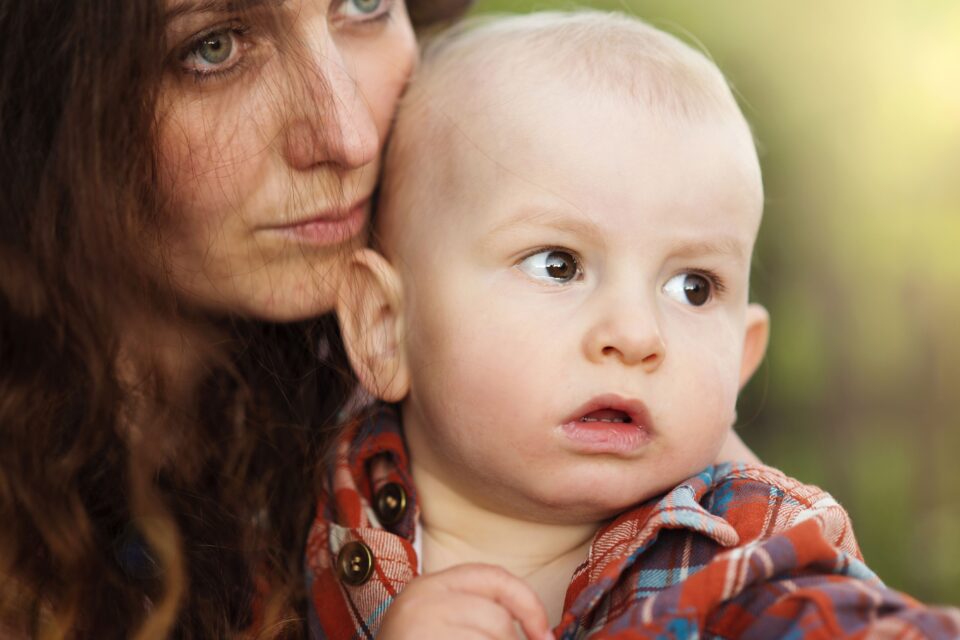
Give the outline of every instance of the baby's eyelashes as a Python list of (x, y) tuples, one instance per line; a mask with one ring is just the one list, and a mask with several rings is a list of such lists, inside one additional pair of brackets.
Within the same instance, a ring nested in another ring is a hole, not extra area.
[(583, 269), (579, 258), (571, 251), (560, 248), (545, 248), (524, 258), (517, 266), (519, 270), (534, 279), (545, 283), (560, 285), (569, 283), (583, 278)]
[(667, 296), (681, 303), (697, 307), (705, 305), (724, 289), (724, 285), (717, 275), (708, 271), (687, 271), (671, 277), (665, 284), (663, 290)]

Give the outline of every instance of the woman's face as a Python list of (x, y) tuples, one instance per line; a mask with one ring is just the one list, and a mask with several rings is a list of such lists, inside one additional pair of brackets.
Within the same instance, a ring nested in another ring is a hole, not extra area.
[(341, 257), (363, 242), (378, 171), (380, 151), (399, 96), (416, 60), (414, 35), (402, 0), (166, 0), (168, 57), (158, 108), (159, 158), (163, 193), (173, 214), (164, 224), (161, 256), (176, 285), (196, 307), (278, 321), (303, 319), (332, 308)]

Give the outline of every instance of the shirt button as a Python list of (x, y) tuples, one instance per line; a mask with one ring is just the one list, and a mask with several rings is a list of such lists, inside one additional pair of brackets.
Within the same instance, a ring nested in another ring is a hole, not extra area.
[(373, 564), (373, 556), (369, 547), (361, 541), (351, 541), (342, 546), (337, 558), (337, 563), (340, 579), (351, 586), (359, 586), (365, 583), (372, 574)]
[(407, 495), (403, 487), (399, 483), (392, 482), (384, 485), (375, 495), (374, 505), (376, 513), (381, 523), (386, 526), (392, 525), (400, 521), (403, 517), (407, 508)]

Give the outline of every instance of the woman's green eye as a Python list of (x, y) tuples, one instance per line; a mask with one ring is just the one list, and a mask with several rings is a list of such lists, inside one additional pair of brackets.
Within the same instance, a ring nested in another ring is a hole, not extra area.
[(343, 0), (338, 4), (337, 12), (339, 16), (347, 21), (355, 24), (370, 23), (385, 19), (390, 15), (394, 0)]
[(380, 7), (382, 0), (350, 0), (359, 12), (366, 14), (370, 14), (376, 12)]
[(203, 37), (196, 48), (196, 53), (203, 61), (212, 65), (221, 64), (229, 59), (234, 47), (232, 32), (224, 30), (215, 32)]
[(249, 29), (240, 23), (211, 30), (197, 36), (184, 46), (179, 62), (184, 72), (191, 74), (198, 80), (204, 80), (222, 77), (226, 74), (240, 69), (251, 45), (247, 35)]

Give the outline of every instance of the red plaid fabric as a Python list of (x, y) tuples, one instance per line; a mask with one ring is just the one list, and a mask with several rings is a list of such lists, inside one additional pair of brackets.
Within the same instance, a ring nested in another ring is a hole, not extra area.
[[(827, 493), (792, 479), (769, 467), (724, 464), (710, 467), (665, 494), (633, 508), (603, 527), (595, 536), (587, 560), (575, 571), (567, 591), (562, 619), (554, 631), (557, 638), (782, 638), (801, 639), (885, 637), (894, 638), (960, 638), (960, 611), (927, 607), (884, 586), (862, 561), (847, 514)], [(309, 623), (313, 638), (373, 638), (390, 603), (418, 573), (414, 539), (419, 513), (397, 413), (386, 406), (373, 415), (350, 425), (344, 432), (307, 542), (306, 563), (312, 607)], [(368, 580), (355, 586), (341, 579), (335, 562), (342, 547), (357, 540), (370, 549), (374, 564)], [(372, 505), (377, 490), (392, 481), (405, 488), (409, 504), (402, 518), (388, 529), (380, 525)]]

